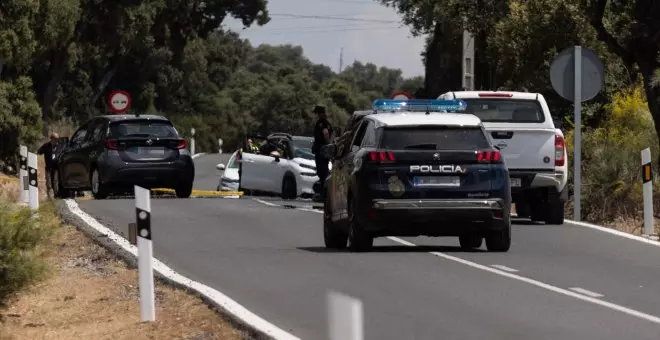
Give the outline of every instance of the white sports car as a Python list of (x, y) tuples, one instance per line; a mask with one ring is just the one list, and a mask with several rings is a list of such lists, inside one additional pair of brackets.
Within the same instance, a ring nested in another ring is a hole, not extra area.
[(311, 151), (313, 138), (302, 136), (293, 136), (277, 133), (267, 137), (266, 142), (277, 144), (284, 154), (270, 153), (266, 154), (252, 152), (248, 149), (243, 151), (239, 161), (238, 159), (238, 150), (232, 155), (226, 167), (222, 164), (218, 164), (217, 168), (224, 171), (217, 190), (228, 191), (234, 191), (239, 190), (239, 162), (241, 166), (240, 190), (246, 190), (271, 193), (279, 195), (285, 199), (293, 199), (303, 195), (311, 197), (315, 194), (313, 186), (319, 179), (316, 173), (316, 168), (314, 156)]

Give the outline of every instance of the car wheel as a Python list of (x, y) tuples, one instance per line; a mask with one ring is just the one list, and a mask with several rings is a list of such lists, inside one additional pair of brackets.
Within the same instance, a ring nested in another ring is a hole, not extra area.
[(90, 178), (91, 188), (92, 194), (95, 199), (105, 199), (108, 195), (105, 184), (103, 184), (99, 173), (98, 169), (95, 168), (92, 173)]
[(489, 223), (496, 224), (491, 226), (486, 234), (485, 239), (486, 246), (489, 252), (506, 252), (510, 249), (511, 243), (511, 225), (510, 214), (507, 212), (504, 216), (504, 220), (494, 220)]
[(339, 229), (331, 219), (331, 212), (329, 211), (328, 202), (324, 204), (323, 224), (324, 232), (324, 240), (326, 248), (338, 249), (342, 249), (346, 248), (347, 244), (348, 236), (344, 231)]
[(548, 203), (545, 213), (546, 213), (545, 219), (545, 223), (551, 225), (560, 225), (564, 223), (565, 209), (565, 203), (558, 199)]
[(175, 189), (176, 196), (179, 198), (188, 198), (191, 196), (192, 192), (193, 183), (191, 181), (190, 183), (177, 186)]
[(70, 198), (71, 194), (69, 190), (64, 188), (63, 184), (60, 180), (60, 176), (59, 171), (58, 169), (54, 169), (51, 173), (51, 181), (53, 192), (54, 197), (57, 198)]
[(366, 232), (363, 227), (360, 223), (357, 217), (356, 212), (357, 204), (354, 200), (350, 200), (348, 206), (348, 221), (349, 225), (348, 246), (351, 251), (357, 252), (361, 252), (369, 250), (373, 247), (373, 237)]
[(460, 235), (459, 238), (460, 245), (462, 249), (466, 250), (470, 250), (480, 248), (482, 244), (483, 238), (482, 236), (476, 233), (465, 233), (467, 234)]
[(283, 179), (282, 186), (282, 192), (281, 197), (284, 199), (294, 199), (297, 197), (297, 193), (296, 182), (292, 175), (286, 175)]
[(526, 218), (530, 217), (530, 209), (529, 204), (525, 203), (519, 203), (521, 204), (516, 203), (515, 208), (517, 217), (522, 218)]

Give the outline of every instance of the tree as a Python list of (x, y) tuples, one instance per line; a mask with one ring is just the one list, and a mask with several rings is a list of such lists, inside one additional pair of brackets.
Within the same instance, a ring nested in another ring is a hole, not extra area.
[(660, 2), (653, 0), (619, 1), (597, 0), (585, 0), (582, 4), (590, 18), (590, 22), (596, 31), (599, 40), (605, 43), (611, 52), (619, 56), (624, 63), (632, 70), (635, 64), (642, 76), (644, 87), (649, 109), (653, 118), (656, 132), (660, 136), (660, 87), (654, 85), (653, 78), (656, 71), (660, 66), (658, 55), (660, 51), (660, 21), (656, 19), (660, 14)]

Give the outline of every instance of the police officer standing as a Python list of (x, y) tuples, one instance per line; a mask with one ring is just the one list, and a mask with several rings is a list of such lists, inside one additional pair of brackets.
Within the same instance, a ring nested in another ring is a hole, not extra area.
[(317, 174), (320, 180), (321, 196), (325, 200), (326, 194), (325, 181), (329, 173), (329, 168), (328, 166), (329, 160), (325, 158), (323, 154), (321, 153), (322, 147), (330, 143), (332, 132), (332, 127), (327, 118), (326, 111), (324, 106), (317, 105), (313, 111), (317, 116), (317, 120), (314, 129), (314, 142), (312, 147), (312, 151), (315, 155), (316, 168)]

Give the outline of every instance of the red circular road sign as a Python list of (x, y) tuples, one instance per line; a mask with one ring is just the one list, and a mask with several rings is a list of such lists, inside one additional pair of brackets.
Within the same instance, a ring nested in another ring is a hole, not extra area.
[(392, 99), (397, 99), (401, 100), (412, 99), (413, 97), (413, 95), (407, 92), (401, 91), (397, 91), (392, 95)]
[(118, 90), (111, 93), (108, 98), (108, 105), (110, 110), (115, 113), (120, 114), (126, 112), (130, 108), (131, 104), (131, 98), (129, 93), (122, 90)]

